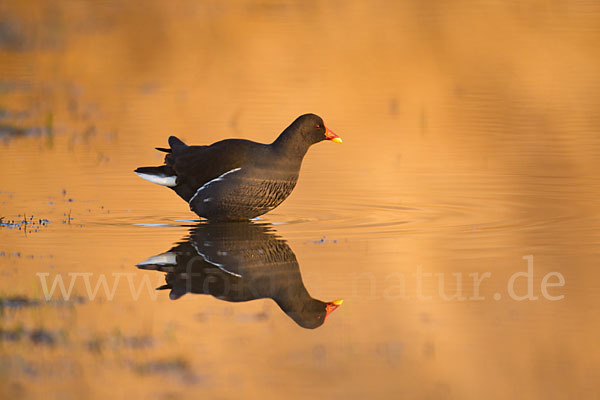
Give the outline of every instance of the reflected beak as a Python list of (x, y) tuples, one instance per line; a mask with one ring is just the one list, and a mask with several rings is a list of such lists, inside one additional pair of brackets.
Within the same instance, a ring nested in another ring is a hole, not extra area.
[(328, 128), (325, 126), (326, 131), (325, 134), (325, 138), (328, 140), (330, 140), (337, 143), (342, 143), (342, 139)]
[(326, 312), (325, 319), (336, 309), (343, 303), (343, 299), (339, 299), (326, 304)]

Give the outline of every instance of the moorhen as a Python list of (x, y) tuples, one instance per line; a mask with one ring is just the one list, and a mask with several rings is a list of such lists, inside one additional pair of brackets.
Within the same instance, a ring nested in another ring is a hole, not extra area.
[(156, 148), (169, 154), (165, 156), (165, 165), (156, 167), (141, 167), (134, 170), (139, 176), (151, 182), (171, 188), (188, 203), (192, 211), (208, 220), (221, 221), (248, 220), (261, 215), (277, 207), (289, 196), (296, 184), (302, 160), (310, 146), (324, 140), (342, 143), (342, 139), (327, 128), (320, 117), (314, 114), (306, 114), (299, 117), (279, 135), (272, 144), (264, 144), (242, 139), (231, 139), (223, 140), (207, 146), (189, 146), (176, 137), (171, 136), (168, 141), (170, 148)]

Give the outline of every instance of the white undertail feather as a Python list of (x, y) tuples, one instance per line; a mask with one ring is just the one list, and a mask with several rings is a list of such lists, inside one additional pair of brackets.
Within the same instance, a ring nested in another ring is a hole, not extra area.
[(144, 173), (136, 172), (137, 175), (144, 179), (156, 184), (169, 187), (173, 187), (176, 186), (176, 176), (153, 175)]
[(215, 182), (222, 181), (225, 176), (234, 172), (241, 170), (241, 168), (236, 168), (231, 170), (224, 173), (218, 177), (206, 183), (200, 187), (192, 197), (189, 202), (190, 206), (191, 207), (193, 200), (197, 197), (199, 193), (211, 184)]
[(137, 264), (137, 266), (152, 265), (176, 265), (177, 263), (176, 258), (176, 254), (170, 252), (166, 252), (155, 256), (153, 256), (142, 262)]

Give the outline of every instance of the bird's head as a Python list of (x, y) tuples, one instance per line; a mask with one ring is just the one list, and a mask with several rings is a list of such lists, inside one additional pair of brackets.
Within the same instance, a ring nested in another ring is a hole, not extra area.
[(304, 139), (311, 144), (319, 142), (323, 140), (329, 140), (338, 143), (342, 143), (342, 139), (328, 128), (325, 125), (321, 117), (314, 114), (304, 114), (296, 119), (292, 125), (296, 127)]
[(301, 308), (292, 310), (284, 310), (296, 323), (304, 328), (310, 329), (314, 329), (322, 325), (330, 314), (343, 303), (342, 299), (335, 300), (327, 303), (312, 298), (308, 303), (304, 304)]

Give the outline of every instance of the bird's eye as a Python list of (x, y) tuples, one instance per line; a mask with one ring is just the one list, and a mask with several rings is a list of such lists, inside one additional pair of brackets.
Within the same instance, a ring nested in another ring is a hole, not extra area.
[(316, 129), (320, 129), (321, 125), (320, 127), (320, 124), (316, 124), (315, 127)]

